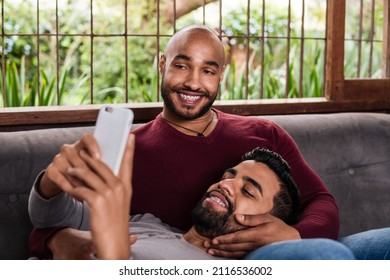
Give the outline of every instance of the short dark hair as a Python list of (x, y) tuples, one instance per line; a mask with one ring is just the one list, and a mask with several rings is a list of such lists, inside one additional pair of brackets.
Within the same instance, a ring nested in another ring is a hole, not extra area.
[(298, 188), (292, 177), (290, 167), (286, 161), (277, 153), (264, 148), (258, 147), (243, 155), (242, 160), (252, 160), (266, 164), (277, 176), (280, 182), (280, 189), (274, 197), (274, 206), (270, 214), (282, 220), (289, 225), (296, 224), (299, 220), (300, 197)]

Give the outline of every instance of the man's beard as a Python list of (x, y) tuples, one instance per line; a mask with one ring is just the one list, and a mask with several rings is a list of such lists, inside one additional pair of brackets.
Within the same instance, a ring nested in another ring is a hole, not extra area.
[(178, 94), (182, 89), (189, 90), (191, 89), (183, 87), (182, 88), (176, 87), (170, 87), (165, 85), (163, 80), (161, 83), (161, 93), (164, 103), (168, 110), (177, 116), (186, 120), (193, 120), (198, 118), (202, 116), (209, 111), (213, 104), (216, 98), (217, 93), (213, 96), (208, 92), (202, 91), (198, 91), (204, 96), (201, 98), (205, 98), (209, 101), (197, 111), (193, 112), (190, 111), (190, 107), (183, 112), (176, 107), (173, 102), (171, 96), (173, 94)]
[(211, 239), (216, 237), (248, 228), (248, 227), (239, 225), (235, 220), (233, 213), (234, 208), (231, 202), (225, 197), (228, 203), (228, 207), (227, 212), (222, 212), (216, 211), (211, 207), (207, 206), (203, 206), (203, 203), (206, 198), (208, 198), (211, 192), (207, 192), (203, 197), (197, 204), (192, 213), (193, 226), (197, 233), (203, 236)]

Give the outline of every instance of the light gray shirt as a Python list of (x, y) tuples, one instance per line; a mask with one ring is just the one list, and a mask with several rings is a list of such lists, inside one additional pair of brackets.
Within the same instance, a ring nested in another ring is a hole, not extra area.
[(169, 260), (197, 260), (208, 259), (212, 260), (219, 259), (208, 254), (204, 251), (192, 245), (184, 239), (181, 231), (164, 223), (158, 218), (151, 214), (147, 213), (132, 216), (130, 220), (130, 233), (137, 235), (138, 239), (136, 243), (131, 248), (133, 259), (144, 260), (148, 259)]

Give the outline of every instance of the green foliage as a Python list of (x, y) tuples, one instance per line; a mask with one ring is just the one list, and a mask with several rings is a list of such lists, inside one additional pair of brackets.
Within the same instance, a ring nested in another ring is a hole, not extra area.
[[(40, 36), (39, 65), (36, 36), (4, 36), (5, 49), (0, 52), (5, 60), (4, 74), (5, 80), (5, 91), (0, 98), (0, 106), (12, 107), (23, 106), (72, 105), (94, 103), (151, 102), (162, 100), (157, 90), (159, 83), (157, 65), (159, 56), (157, 52), (157, 39), (153, 35), (157, 30), (156, 10), (156, 0), (128, 0), (128, 20), (127, 29), (129, 36), (124, 37), (124, 18), (125, 14), (123, 1), (110, 0), (94, 2), (93, 38), (88, 36), (91, 30), (91, 25), (89, 1), (68, 0), (66, 5), (59, 7), (59, 32), (66, 35), (58, 37), (58, 46), (55, 36)], [(324, 1), (312, 1), (307, 2), (306, 15), (311, 15), (311, 19), (305, 28), (305, 36), (313, 38), (304, 40), (303, 66), (300, 70), (301, 50), (300, 32), (300, 15), (295, 14), (296, 9), (292, 9), (290, 27), (287, 18), (287, 9), (282, 8), (275, 2), (267, 1), (263, 39), (261, 1), (252, 1), (249, 27), (246, 26), (247, 16), (246, 5), (230, 11), (223, 18), (223, 34), (227, 36), (228, 52), (231, 57), (224, 73), (225, 78), (221, 86), (221, 100), (236, 99), (282, 98), (286, 97), (286, 84), (288, 80), (287, 96), (293, 98), (298, 97), (302, 78), (302, 97), (318, 97), (323, 95), (325, 35), (325, 16)], [(37, 24), (36, 14), (30, 12), (36, 9), (36, 1), (5, 1), (4, 6), (5, 23), (3, 27), (5, 34), (36, 33)], [(50, 9), (46, 7), (50, 2), (41, 3), (40, 21), (39, 30), (41, 34), (54, 34), (57, 29), (52, 2)], [(358, 53), (356, 43), (347, 42), (345, 50), (345, 77), (357, 77), (356, 68)], [(379, 43), (375, 43), (371, 77), (380, 77), (381, 52)], [(165, 15), (161, 14), (159, 47), (163, 49), (174, 27), (163, 24)], [(362, 42), (361, 77), (369, 76), (369, 45)], [(356, 38), (357, 23), (356, 16), (347, 17), (347, 38)], [(176, 21), (176, 28), (193, 23), (199, 23), (199, 19), (189, 14)], [(248, 74), (244, 63), (246, 59), (236, 54), (241, 50), (245, 50), (249, 43)], [(375, 34), (381, 34), (381, 19), (379, 15), (376, 19)], [(287, 53), (287, 42), (284, 38), (288, 32), (290, 28), (290, 51)], [(58, 82), (55, 73), (57, 59), (61, 70)], [(369, 30), (363, 29), (363, 38), (369, 37)], [(245, 37), (248, 31), (252, 37), (248, 43)], [(364, 17), (366, 22), (371, 19), (366, 11)], [(376, 8), (383, 11), (383, 4), (378, 4)], [(285, 65), (287, 55), (289, 56), (289, 66)], [(128, 65), (125, 65), (125, 55), (128, 59)], [(364, 11), (369, 10), (370, 6), (365, 6)], [(91, 49), (93, 53), (93, 61), (91, 62)], [(93, 67), (91, 83), (91, 63)]]
[[(25, 57), (23, 56), (21, 60), (20, 68), (18, 69), (16, 62), (5, 61), (5, 92), (0, 97), (1, 105), (7, 107), (36, 106), (48, 106), (64, 104), (70, 104), (73, 97), (88, 79), (84, 74), (79, 81), (66, 97), (68, 100), (63, 101), (65, 94), (65, 87), (69, 71), (67, 69), (63, 69), (60, 73), (60, 77), (58, 83), (58, 96), (57, 93), (57, 77), (53, 76), (53, 71), (47, 72), (41, 69), (40, 72), (40, 82), (38, 85), (38, 73), (34, 75), (32, 80), (28, 81), (26, 77)], [(0, 79), (0, 88), (3, 89), (2, 79)], [(81, 104), (80, 97), (76, 104)]]
[[(373, 30), (371, 30), (371, 17), (372, 1), (349, 1), (348, 6), (348, 12), (346, 16), (346, 34), (344, 67), (345, 69), (344, 73), (346, 78), (363, 78), (361, 77), (377, 78), (381, 78), (381, 66), (382, 60), (381, 56), (382, 50), (382, 44), (377, 42), (383, 40), (383, 20), (384, 12), (383, 1), (376, 1), (374, 9), (375, 13)], [(360, 27), (360, 5), (363, 5), (362, 24)], [(373, 51), (372, 63), (370, 67), (371, 56), (370, 58), (371, 47)], [(372, 39), (375, 41), (372, 45), (368, 42)], [(358, 67), (360, 57), (360, 72)], [(359, 48), (359, 40), (362, 40)], [(361, 31), (361, 35), (359, 35), (359, 31)]]
[[(225, 74), (228, 82), (222, 89), (222, 99), (241, 99), (247, 89), (249, 99), (270, 98), (286, 98), (286, 84), (288, 80), (287, 97), (292, 98), (299, 97), (300, 65), (301, 40), (293, 38), (300, 38), (300, 19), (292, 9), (290, 28), (290, 50), (287, 54), (287, 40), (283, 39), (288, 33), (287, 10), (281, 9), (271, 3), (265, 6), (266, 19), (263, 32), (262, 27), (262, 6), (251, 6), (251, 19), (247, 29), (247, 7), (243, 6), (231, 12), (225, 17), (223, 29), (229, 39), (230, 50), (233, 54), (233, 61)], [(318, 39), (305, 39), (304, 44), (302, 79), (302, 97), (322, 97), (322, 91), (324, 60), (324, 40)], [(264, 33), (264, 69), (260, 68), (262, 47), (261, 37), (253, 39), (249, 42), (250, 51), (248, 81), (248, 85), (246, 89), (244, 64), (240, 70), (234, 69), (236, 62), (234, 53), (238, 46), (245, 50), (247, 43), (245, 37), (235, 37), (239, 35), (247, 35), (249, 29), (250, 36), (259, 36)], [(305, 35), (310, 37), (321, 38), (321, 30), (306, 28)], [(261, 74), (263, 69), (263, 88), (261, 90)], [(319, 13), (317, 12), (316, 17), (321, 17), (325, 12)], [(286, 66), (286, 59), (289, 55), (289, 67)], [(232, 94), (226, 93), (232, 90)]]

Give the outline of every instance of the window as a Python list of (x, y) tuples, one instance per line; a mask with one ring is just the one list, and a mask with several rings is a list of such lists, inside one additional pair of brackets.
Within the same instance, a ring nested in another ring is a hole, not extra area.
[[(216, 29), (228, 47), (229, 61), (221, 94), (216, 106), (225, 111), (245, 115), (347, 111), (385, 111), (390, 109), (389, 56), (389, 1), (330, 0), (326, 1), (285, 0), (278, 1), (277, 10), (271, 5), (273, 1), (255, 0), (229, 1), (225, 0), (161, 1), (146, 0), (142, 1), (75, 1), (76, 5), (71, 5), (72, 1), (26, 0), (3, 0), (2, 5), (2, 51), (1, 70), (2, 107), (10, 107), (14, 104), (39, 105), (84, 105), (78, 106), (11, 108), (2, 109), (0, 123), (1, 127), (31, 124), (90, 123), (96, 118), (97, 110), (101, 102), (126, 103), (135, 111), (136, 121), (141, 122), (153, 118), (161, 109), (157, 60), (167, 41), (174, 31), (190, 23), (206, 24)], [(36, 57), (20, 56), (18, 63), (12, 66), (9, 50), (16, 50), (23, 53), (37, 53)], [(10, 13), (20, 12), (22, 8), (29, 9), (29, 22), (14, 15), (14, 23)], [(26, 101), (20, 98), (24, 90), (25, 97), (28, 91), (36, 96)], [(34, 83), (27, 86), (25, 81), (28, 74)], [(198, 7), (191, 15), (182, 16), (186, 11)], [(18, 10), (10, 10), (8, 5), (18, 5)], [(13, 78), (19, 88), (10, 86)], [(31, 43), (18, 45), (20, 39)], [(384, 51), (378, 60), (378, 48)], [(148, 64), (144, 69), (133, 65)], [(349, 30), (350, 26), (359, 26), (353, 31)], [(142, 48), (133, 46), (141, 42)], [(27, 68), (28, 63), (36, 66)], [(119, 63), (108, 63), (114, 60)]]

